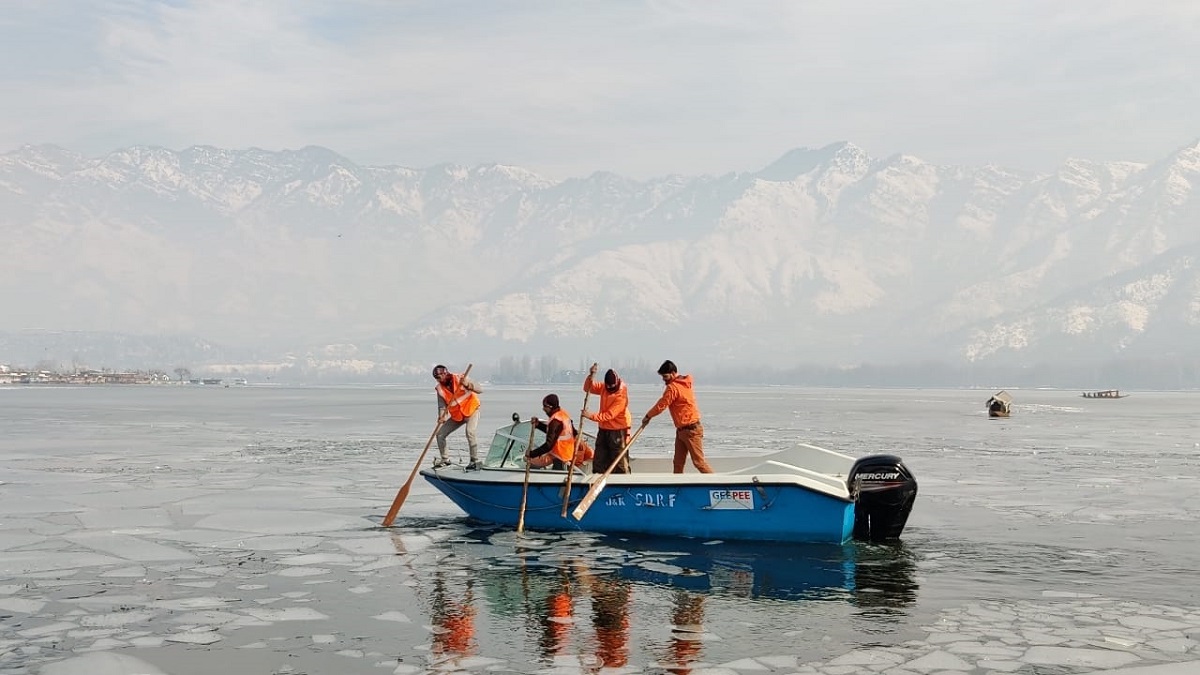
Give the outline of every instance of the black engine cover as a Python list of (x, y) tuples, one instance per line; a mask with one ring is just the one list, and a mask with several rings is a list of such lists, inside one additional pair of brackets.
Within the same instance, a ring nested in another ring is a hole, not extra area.
[(903, 530), (914, 503), (918, 488), (917, 481), (899, 457), (891, 455), (874, 455), (860, 458), (852, 468), (847, 480), (848, 489), (855, 502), (855, 517), (853, 537), (858, 540), (878, 542), (898, 538)]

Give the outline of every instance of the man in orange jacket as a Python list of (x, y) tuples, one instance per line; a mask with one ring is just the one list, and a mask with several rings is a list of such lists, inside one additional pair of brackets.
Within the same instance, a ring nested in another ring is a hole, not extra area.
[[(583, 385), (584, 392), (600, 395), (599, 410), (594, 413), (585, 409), (583, 413), (584, 418), (595, 421), (598, 426), (592, 472), (601, 473), (608, 471), (623, 450), (631, 423), (631, 417), (628, 407), (628, 392), (625, 384), (613, 369), (607, 370), (602, 383), (594, 381), (594, 377), (597, 371), (597, 365), (593, 363)], [(613, 473), (626, 473), (628, 465), (627, 457), (613, 469)]]
[(675, 448), (673, 462), (673, 473), (683, 473), (686, 459), (690, 456), (694, 466), (700, 473), (713, 473), (712, 469), (707, 462), (703, 453), (703, 428), (700, 422), (700, 413), (696, 404), (691, 375), (679, 375), (675, 363), (666, 359), (657, 371), (666, 386), (662, 397), (646, 414), (642, 421), (643, 426), (647, 426), (652, 418), (668, 409), (676, 428)]

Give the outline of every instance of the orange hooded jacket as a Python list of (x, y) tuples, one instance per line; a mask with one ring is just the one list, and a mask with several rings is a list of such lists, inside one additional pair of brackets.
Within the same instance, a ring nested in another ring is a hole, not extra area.
[(659, 400), (647, 413), (647, 417), (654, 417), (668, 409), (676, 428), (686, 426), (700, 422), (700, 412), (696, 404), (692, 380), (690, 375), (677, 375), (666, 387), (662, 396)]
[(600, 395), (600, 404), (598, 412), (588, 415), (588, 419), (595, 421), (600, 429), (609, 430), (628, 430), (632, 424), (632, 418), (628, 408), (628, 392), (625, 383), (621, 381), (616, 392), (608, 392), (602, 380), (598, 382), (589, 377), (584, 382), (584, 392)]

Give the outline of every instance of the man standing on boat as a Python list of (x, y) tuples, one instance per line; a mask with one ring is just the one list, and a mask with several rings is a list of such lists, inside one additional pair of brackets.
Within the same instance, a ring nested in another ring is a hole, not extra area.
[(433, 377), (438, 383), (435, 389), (437, 394), (440, 425), (436, 436), (440, 458), (434, 462), (433, 468), (437, 469), (449, 465), (447, 436), (461, 427), (466, 426), (466, 434), (469, 451), (469, 463), (465, 470), (477, 470), (479, 466), (477, 431), (480, 403), (478, 394), (483, 392), (477, 384), (464, 375), (451, 374), (444, 365), (437, 365), (433, 370)]
[(545, 432), (545, 442), (536, 448), (528, 451), (525, 457), (526, 461), (531, 468), (543, 468), (552, 465), (554, 469), (560, 470), (573, 460), (575, 448), (575, 429), (568, 413), (561, 409), (557, 394), (550, 394), (544, 397), (542, 404), (543, 410), (550, 417), (548, 422), (541, 421), (535, 416), (530, 421), (536, 428)]
[(642, 421), (642, 426), (647, 426), (652, 418), (668, 409), (676, 428), (675, 447), (673, 461), (673, 473), (683, 473), (686, 459), (690, 456), (693, 465), (700, 473), (713, 473), (712, 469), (705, 459), (703, 452), (703, 428), (700, 422), (700, 413), (696, 403), (691, 375), (678, 375), (676, 364), (666, 359), (657, 371), (665, 385), (664, 393), (657, 403), (647, 412)]
[[(597, 365), (593, 364), (583, 385), (583, 391), (600, 395), (600, 403), (598, 413), (584, 409), (583, 417), (596, 422), (598, 426), (592, 472), (601, 473), (608, 471), (624, 447), (631, 424), (631, 415), (628, 409), (628, 394), (626, 385), (613, 369), (606, 370), (603, 383), (594, 381), (594, 377), (597, 371)], [(627, 458), (623, 458), (620, 464), (613, 469), (613, 473), (627, 473)]]

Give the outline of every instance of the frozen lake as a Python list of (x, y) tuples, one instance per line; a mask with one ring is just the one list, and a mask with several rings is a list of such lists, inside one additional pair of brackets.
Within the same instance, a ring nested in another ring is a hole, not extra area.
[[(1140, 392), (1121, 400), (1088, 400), (1071, 391), (1015, 390), (1012, 418), (987, 419), (983, 404), (993, 391), (709, 388), (698, 382), (708, 455), (729, 454), (803, 440), (855, 455), (885, 452), (902, 456), (921, 484), (904, 542), (894, 546), (736, 546), (719, 542), (603, 538), (583, 533), (516, 533), (467, 522), (450, 502), (419, 479), (394, 528), (377, 526), (434, 428), (433, 390), (405, 387), (0, 387), (0, 673), (85, 674), (526, 672), (859, 673), (944, 673), (1050, 675), (1102, 672), (1171, 675), (1200, 672), (1199, 527), (1200, 393)], [(484, 392), (481, 444), (514, 413), (536, 414), (543, 394), (556, 392), (574, 417), (583, 398), (577, 388), (494, 387)], [(633, 455), (670, 454), (671, 428), (665, 416), (656, 420), (634, 447)], [(636, 384), (630, 391), (635, 417), (653, 404), (660, 387)], [(465, 463), (465, 438), (451, 436), (452, 457)]]

